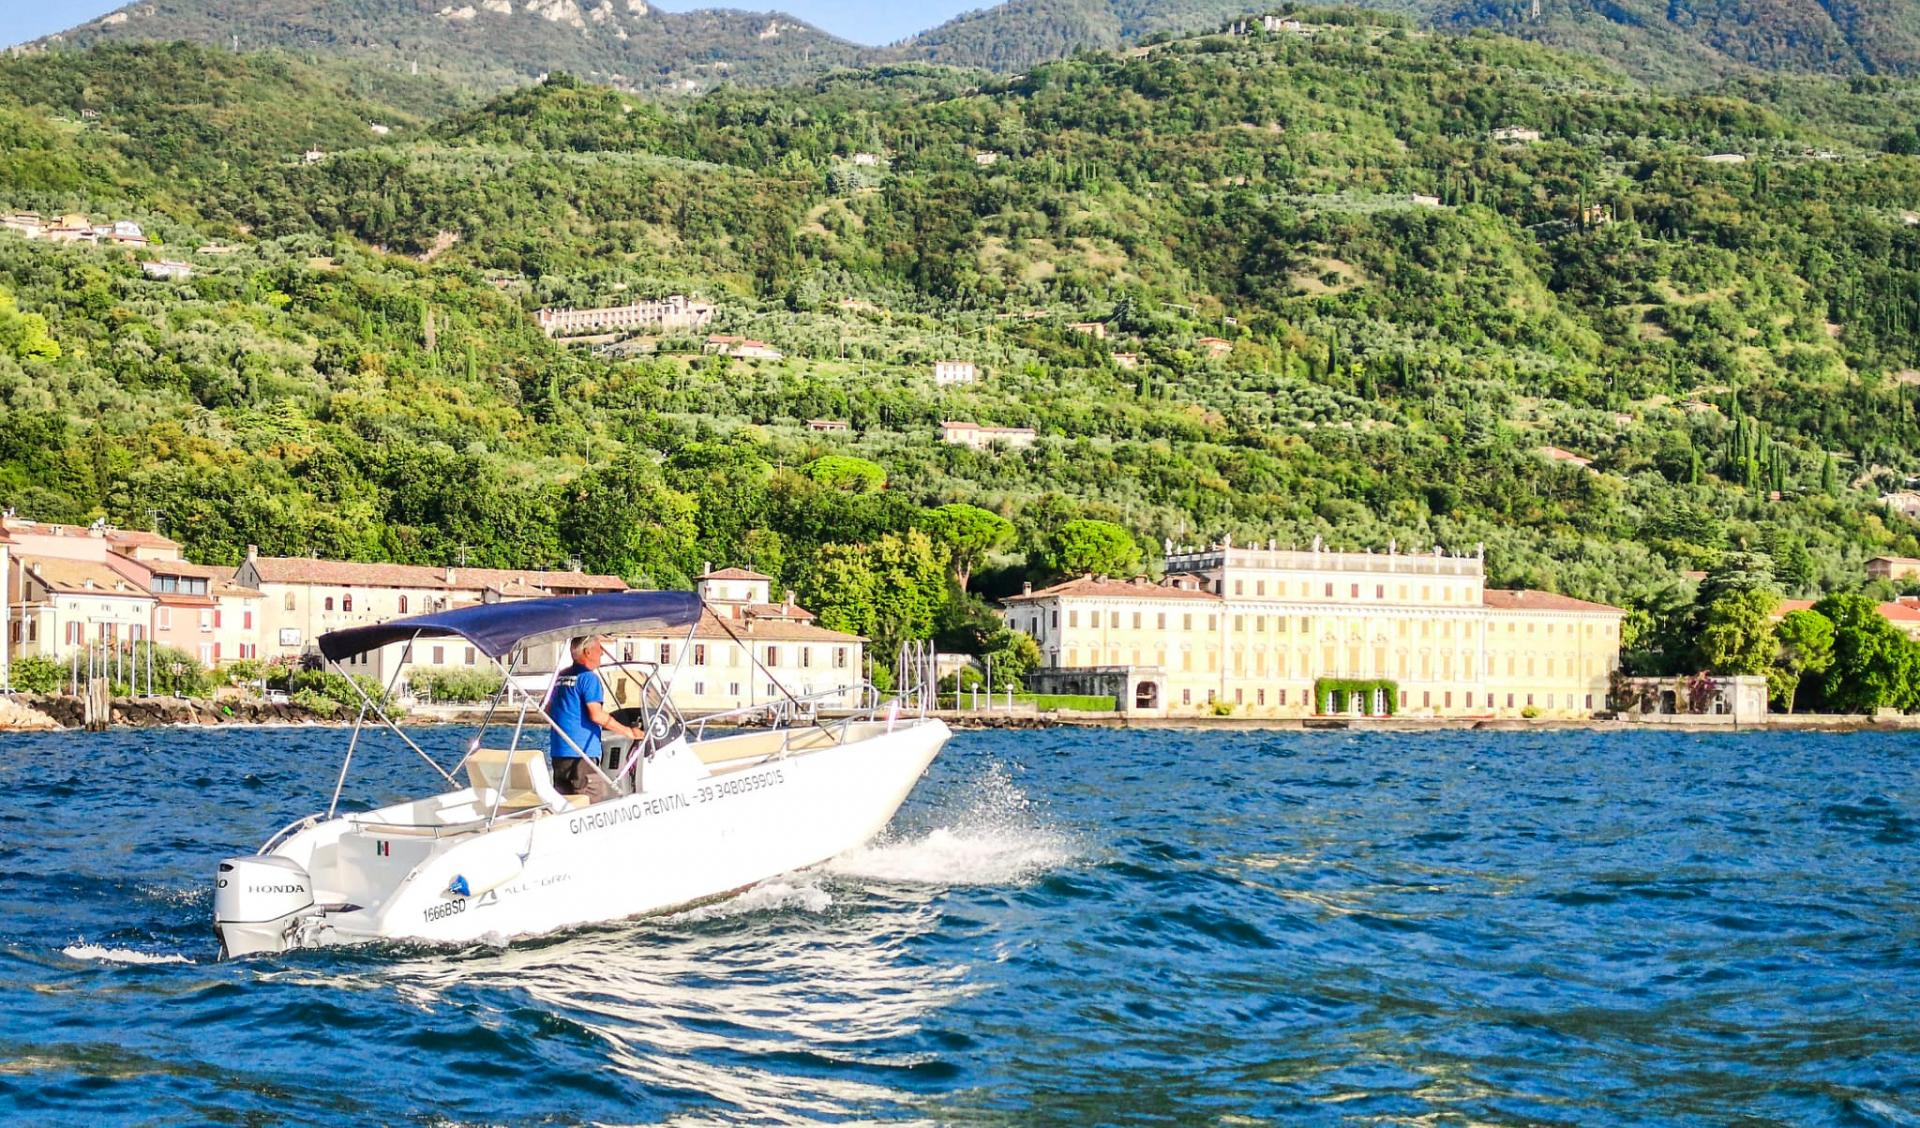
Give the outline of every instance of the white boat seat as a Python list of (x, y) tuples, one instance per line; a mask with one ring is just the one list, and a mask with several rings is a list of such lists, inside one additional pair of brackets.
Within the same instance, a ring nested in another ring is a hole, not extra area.
[[(506, 749), (481, 748), (474, 751), (466, 759), (467, 776), (481, 808), (491, 808), (493, 793), (505, 781), (498, 808), (503, 813), (548, 805), (541, 792), (553, 794), (554, 790), (545, 754), (539, 747), (527, 747), (510, 752)], [(562, 796), (574, 808), (585, 806), (589, 801), (587, 795)]]

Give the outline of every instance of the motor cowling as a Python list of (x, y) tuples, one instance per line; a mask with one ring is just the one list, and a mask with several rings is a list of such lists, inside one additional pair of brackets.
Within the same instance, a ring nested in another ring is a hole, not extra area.
[(243, 924), (275, 922), (312, 907), (314, 903), (312, 880), (304, 868), (290, 859), (274, 856), (248, 856), (228, 859), (219, 863), (214, 900), (215, 924)]

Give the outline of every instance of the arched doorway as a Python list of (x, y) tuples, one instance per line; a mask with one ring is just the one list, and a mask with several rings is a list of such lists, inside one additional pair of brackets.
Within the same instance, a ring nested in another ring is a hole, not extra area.
[(1137, 684), (1134, 697), (1135, 709), (1149, 710), (1158, 708), (1158, 688), (1157, 683), (1150, 681), (1144, 681)]

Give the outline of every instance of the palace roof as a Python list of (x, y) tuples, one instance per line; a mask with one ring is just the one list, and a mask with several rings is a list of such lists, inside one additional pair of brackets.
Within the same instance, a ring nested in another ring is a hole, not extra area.
[(1578, 612), (1624, 614), (1624, 609), (1544, 591), (1486, 589), (1483, 593), (1483, 605), (1489, 610)]

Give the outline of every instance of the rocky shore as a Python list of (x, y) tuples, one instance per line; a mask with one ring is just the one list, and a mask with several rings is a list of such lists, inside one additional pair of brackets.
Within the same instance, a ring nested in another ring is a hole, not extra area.
[[(124, 727), (153, 727), (175, 725), (294, 725), (326, 723), (328, 719), (296, 705), (247, 700), (216, 700), (154, 697), (119, 699), (111, 703), (111, 724)], [(84, 723), (84, 703), (80, 698), (61, 695), (23, 694), (0, 698), (0, 731), (42, 731), (80, 728)]]

